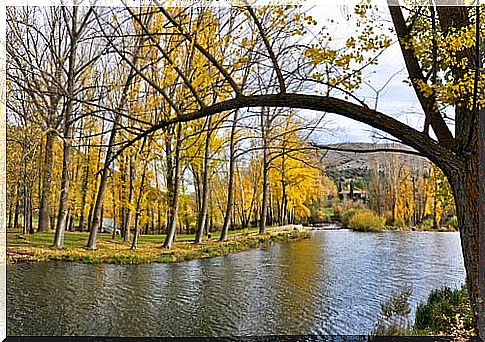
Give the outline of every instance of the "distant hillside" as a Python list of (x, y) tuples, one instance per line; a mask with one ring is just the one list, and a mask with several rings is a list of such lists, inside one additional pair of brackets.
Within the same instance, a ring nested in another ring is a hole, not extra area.
[[(426, 158), (408, 154), (389, 152), (383, 152), (361, 153), (336, 151), (330, 150), (326, 151), (322, 150), (322, 155), (324, 155), (323, 162), (328, 176), (335, 180), (350, 178), (367, 178), (372, 163), (381, 162), (387, 157), (394, 155), (399, 157), (402, 162), (411, 166), (425, 165), (428, 163)], [(356, 150), (370, 150), (387, 148), (414, 151), (413, 149), (401, 144), (384, 144), (358, 143), (327, 144), (328, 148), (336, 148)]]

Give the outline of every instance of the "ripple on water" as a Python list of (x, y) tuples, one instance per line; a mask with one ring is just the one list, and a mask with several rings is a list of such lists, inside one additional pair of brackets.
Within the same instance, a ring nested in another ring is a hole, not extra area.
[(172, 336), (229, 336), (287, 334), (365, 334), (372, 330), (380, 312), (380, 304), (399, 289), (408, 286), (413, 290), (410, 298), (413, 314), (418, 302), (426, 299), (430, 290), (444, 285), (458, 287), (464, 282), (465, 275), (458, 234), (409, 232), (405, 233), (386, 232), (375, 234), (342, 230), (313, 232), (313, 239), (235, 254), (223, 257), (172, 264), (156, 264), (131, 266), (109, 265), (90, 265), (71, 263), (47, 263), (17, 264), (8, 268), (7, 281), (7, 314), (9, 335), (59, 335)]

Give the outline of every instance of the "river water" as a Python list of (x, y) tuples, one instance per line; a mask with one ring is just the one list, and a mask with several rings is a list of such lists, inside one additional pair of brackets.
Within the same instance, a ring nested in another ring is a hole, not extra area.
[(336, 335), (341, 334), (367, 334), (373, 329), (380, 313), (380, 303), (386, 300), (396, 290), (407, 287), (412, 289), (410, 300), (413, 316), (418, 302), (424, 301), (431, 290), (442, 286), (459, 287), (466, 281), (458, 233), (420, 232), (397, 232), (365, 233), (346, 230), (312, 232), (312, 240), (280, 244), (264, 249), (258, 249), (222, 257), (171, 264), (122, 265), (93, 265), (60, 262), (17, 264), (7, 269), (7, 335), (88, 335), (119, 336), (228, 336), (298, 334)]

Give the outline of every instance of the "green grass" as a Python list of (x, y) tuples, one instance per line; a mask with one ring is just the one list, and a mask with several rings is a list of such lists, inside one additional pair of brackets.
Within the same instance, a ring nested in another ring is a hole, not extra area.
[(211, 240), (206, 239), (199, 245), (192, 243), (195, 235), (179, 235), (170, 250), (162, 248), (165, 235), (141, 235), (136, 251), (131, 250), (131, 242), (123, 243), (118, 236), (115, 240), (111, 239), (111, 234), (98, 234), (97, 243), (97, 250), (89, 250), (85, 249), (88, 236), (88, 232), (65, 232), (64, 250), (55, 250), (51, 248), (54, 237), (54, 232), (42, 232), (24, 236), (17, 233), (9, 233), (7, 239), (7, 260), (11, 262), (56, 260), (65, 261), (75, 261), (89, 263), (102, 263), (135, 264), (153, 262), (173, 262), (225, 255), (254, 248), (265, 247), (278, 242), (293, 241), (309, 238), (309, 232), (289, 231), (283, 231), (276, 229), (269, 229), (267, 233), (261, 235), (248, 233), (254, 233), (258, 230), (254, 228), (246, 231), (231, 231), (228, 241), (218, 242), (219, 234), (213, 234)]
[(412, 326), (408, 316), (410, 311), (408, 299), (411, 292), (401, 292), (393, 294), (393, 296), (385, 302), (381, 304), (381, 316), (374, 330), (371, 335), (400, 336), (442, 336), (455, 337), (455, 341), (467, 341), (477, 333), (473, 327), (473, 316), (470, 304), (469, 294), (465, 286), (460, 289), (453, 289), (446, 287), (431, 291), (426, 302), (419, 304), (416, 311), (413, 325)]
[(469, 295), (465, 286), (460, 289), (452, 289), (444, 286), (443, 288), (431, 291), (426, 303), (421, 303), (417, 308), (414, 328), (418, 335), (437, 335), (460, 336), (464, 337), (473, 335), (473, 315), (470, 303)]
[[(16, 231), (7, 231), (7, 247), (31, 246), (35, 246), (39, 247), (52, 245), (54, 238), (54, 231), (44, 232), (39, 232), (32, 234), (26, 234), (24, 235)], [(87, 242), (89, 234), (88, 232), (73, 232), (65, 231), (64, 247), (84, 247)], [(165, 234), (158, 234), (156, 235), (140, 235), (138, 241), (139, 244), (150, 243), (157, 243), (161, 244), (165, 239)], [(253, 228), (234, 230), (230, 230), (228, 236), (231, 237), (241, 234), (253, 233), (258, 232), (258, 228), (254, 227)], [(97, 241), (122, 241), (119, 235), (113, 240), (111, 233), (97, 233)], [(187, 242), (195, 240), (195, 234), (176, 234), (176, 242)], [(219, 239), (221, 232), (211, 233), (211, 239)], [(269, 226), (269, 231), (272, 229)]]

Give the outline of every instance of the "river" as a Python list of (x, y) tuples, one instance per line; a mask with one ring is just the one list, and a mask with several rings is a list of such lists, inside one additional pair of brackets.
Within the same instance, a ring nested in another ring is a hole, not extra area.
[(88, 335), (119, 336), (226, 336), (296, 334), (340, 335), (368, 334), (373, 329), (380, 312), (380, 304), (396, 290), (406, 287), (413, 289), (410, 299), (413, 317), (418, 302), (424, 301), (431, 290), (445, 285), (456, 288), (465, 282), (465, 272), (458, 233), (420, 232), (397, 232), (365, 233), (346, 230), (312, 232), (312, 240), (280, 244), (264, 249), (258, 249), (215, 258), (170, 264), (122, 265), (94, 265), (58, 262), (15, 264), (7, 269), (7, 335)]

